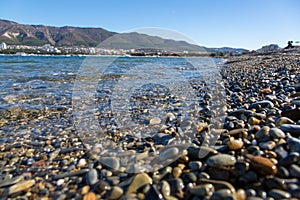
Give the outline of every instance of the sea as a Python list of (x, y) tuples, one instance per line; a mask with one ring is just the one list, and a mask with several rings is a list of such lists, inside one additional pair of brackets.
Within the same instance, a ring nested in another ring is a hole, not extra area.
[[(148, 119), (156, 119), (157, 115), (169, 112), (183, 112), (189, 109), (192, 104), (198, 101), (199, 93), (207, 92), (214, 82), (221, 79), (219, 71), (225, 60), (216, 58), (189, 58), (167, 57), (142, 57), (110, 56), (0, 56), (0, 133), (24, 131), (28, 129), (42, 134), (50, 134), (56, 131), (60, 131), (87, 117), (98, 116), (98, 122), (104, 130), (124, 126), (131, 128), (137, 124), (147, 124), (142, 114)], [(109, 121), (112, 126), (107, 127)]]

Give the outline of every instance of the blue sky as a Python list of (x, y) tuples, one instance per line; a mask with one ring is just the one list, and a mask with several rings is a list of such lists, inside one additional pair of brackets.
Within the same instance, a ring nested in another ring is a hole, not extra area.
[(184, 0), (180, 1), (172, 0), (153, 0), (149, 1), (137, 0), (106, 0), (82, 1), (54, 0), (50, 1), (34, 0), (0, 0), (0, 6), (1, 10), (0, 14), (0, 18), (27, 24), (39, 24), (59, 26), (66, 26), (101, 27), (111, 31), (122, 32), (137, 28), (148, 27), (153, 27), (164, 28), (180, 32), (195, 41), (199, 44), (208, 47), (221, 47), (225, 46), (236, 47), (240, 47), (250, 49), (257, 49), (266, 44), (276, 43), (283, 47), (289, 40), (300, 41), (300, 0), (204, 0)]

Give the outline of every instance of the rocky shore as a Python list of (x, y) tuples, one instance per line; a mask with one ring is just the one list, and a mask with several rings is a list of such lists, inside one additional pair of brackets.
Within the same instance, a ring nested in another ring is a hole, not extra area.
[[(72, 120), (72, 109), (71, 105), (40, 110), (31, 110), (19, 108), (0, 111), (0, 133), (0, 199), (82, 199), (86, 200), (101, 199), (165, 199), (169, 200), (182, 199), (212, 199), (216, 200), (231, 199), (243, 200), (276, 199), (300, 199), (300, 193), (300, 53), (295, 52), (256, 56), (230, 57), (221, 71), (226, 94), (226, 105), (223, 110), (227, 115), (222, 128), (212, 128), (206, 123), (200, 123), (195, 131), (196, 136), (192, 142), (194, 144), (182, 151), (175, 147), (171, 147), (158, 157), (163, 161), (175, 156), (180, 156), (177, 160), (167, 166), (153, 172), (130, 173), (120, 166), (119, 161), (113, 157), (106, 159), (112, 168), (104, 165), (87, 150), (81, 140), (77, 135)], [(147, 138), (130, 137), (126, 140), (131, 152), (150, 149), (154, 151), (174, 137), (181, 134), (177, 129), (165, 129), (151, 139)], [(213, 146), (203, 146), (202, 136), (218, 133), (218, 138)], [(206, 103), (212, 100), (208, 92), (203, 99)], [(168, 113), (168, 119), (175, 119), (176, 115)], [(204, 117), (211, 117), (207, 113), (198, 113)], [(210, 107), (206, 105), (206, 111), (214, 111)]]

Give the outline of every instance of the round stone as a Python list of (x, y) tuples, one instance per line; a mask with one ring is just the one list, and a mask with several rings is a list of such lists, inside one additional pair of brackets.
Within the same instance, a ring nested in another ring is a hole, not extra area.
[(188, 166), (189, 166), (191, 170), (199, 170), (202, 166), (202, 165), (201, 161), (192, 161), (190, 162), (189, 162)]
[(265, 150), (272, 150), (276, 145), (277, 144), (273, 141), (266, 141), (268, 142), (263, 142), (259, 143), (259, 147)]
[(285, 138), (286, 136), (286, 135), (281, 129), (277, 128), (271, 128), (269, 132), (270, 136), (275, 139), (280, 138)]
[(90, 185), (93, 185), (98, 182), (98, 173), (96, 169), (91, 169), (86, 175), (86, 183)]
[(111, 200), (115, 200), (120, 198), (123, 194), (124, 193), (122, 188), (118, 186), (113, 186), (111, 190), (110, 191), (108, 199)]
[(195, 187), (190, 189), (191, 194), (195, 195), (200, 197), (211, 196), (215, 190), (214, 186), (211, 184), (205, 184), (196, 186)]
[(233, 139), (235, 138), (230, 138), (229, 143), (228, 141), (227, 145), (230, 150), (238, 150), (242, 148), (244, 144), (243, 141), (238, 139), (239, 140)]
[(236, 161), (235, 157), (225, 154), (220, 154), (212, 156), (207, 159), (207, 164), (212, 167), (220, 168), (228, 166), (233, 166), (236, 162)]
[(160, 161), (164, 161), (168, 159), (172, 159), (177, 158), (177, 157), (179, 153), (179, 149), (176, 147), (172, 147), (170, 148), (169, 148), (165, 150), (164, 150), (160, 153), (159, 158)]
[(100, 158), (100, 162), (110, 168), (117, 170), (120, 168), (120, 164), (119, 160), (113, 157), (103, 157), (105, 158)]
[(174, 178), (176, 178), (180, 177), (180, 176), (182, 173), (182, 169), (178, 167), (176, 167), (174, 168), (172, 173)]
[(150, 119), (150, 123), (149, 121), (150, 125), (160, 124), (161, 123), (161, 119), (157, 117)]

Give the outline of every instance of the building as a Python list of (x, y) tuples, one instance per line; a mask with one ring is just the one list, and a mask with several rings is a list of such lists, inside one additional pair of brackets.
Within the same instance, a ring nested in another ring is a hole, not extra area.
[(7, 47), (6, 43), (2, 42), (0, 45), (0, 50), (4, 50), (8, 48)]

